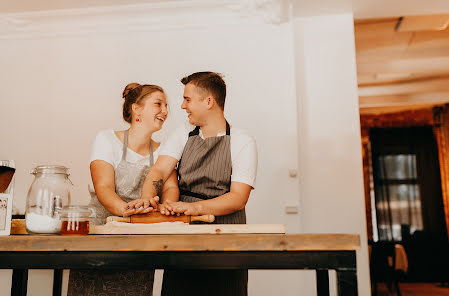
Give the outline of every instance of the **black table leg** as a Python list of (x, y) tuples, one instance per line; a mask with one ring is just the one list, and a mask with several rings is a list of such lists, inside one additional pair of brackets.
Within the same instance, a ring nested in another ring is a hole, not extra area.
[(27, 294), (27, 290), (28, 270), (26, 269), (14, 269), (13, 272), (12, 276), (11, 295), (14, 296), (26, 296)]
[(337, 274), (338, 295), (341, 296), (350, 296), (354, 295), (354, 296), (358, 295), (357, 282), (357, 277), (356, 270), (336, 270)]
[(61, 269), (56, 269), (54, 270), (53, 289), (53, 296), (61, 296), (62, 292), (62, 282), (63, 270)]
[(317, 296), (328, 296), (330, 295), (329, 286), (329, 274), (328, 270), (316, 270), (317, 293)]

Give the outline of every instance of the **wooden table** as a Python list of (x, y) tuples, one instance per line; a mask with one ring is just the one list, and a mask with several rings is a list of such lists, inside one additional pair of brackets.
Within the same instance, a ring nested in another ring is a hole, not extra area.
[(55, 269), (55, 277), (53, 295), (61, 295), (62, 269), (188, 269), (316, 269), (318, 296), (329, 295), (329, 285), (328, 270), (336, 270), (339, 295), (349, 296), (357, 295), (356, 252), (360, 245), (359, 235), (343, 234), (200, 234), (198, 235), (105, 235), (71, 236), (49, 235), (45, 236), (27, 235), (13, 235), (0, 238), (0, 269), (14, 269), (12, 295), (26, 295), (27, 273), (28, 269)]

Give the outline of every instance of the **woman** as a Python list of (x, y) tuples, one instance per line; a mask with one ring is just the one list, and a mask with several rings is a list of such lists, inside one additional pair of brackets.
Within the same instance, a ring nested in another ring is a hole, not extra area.
[[(119, 131), (107, 130), (98, 132), (92, 150), (90, 167), (92, 180), (95, 191), (91, 193), (91, 201), (89, 206), (96, 210), (96, 216), (93, 220), (94, 224), (104, 224), (107, 217), (112, 215), (121, 216), (157, 210), (148, 205), (147, 201), (140, 201), (141, 191), (146, 175), (158, 156), (160, 144), (152, 140), (152, 134), (161, 129), (167, 117), (167, 103), (164, 91), (161, 87), (154, 85), (143, 85), (132, 83), (127, 85), (123, 93), (124, 102), (123, 107), (123, 119), (130, 124), (129, 130)], [(97, 271), (93, 270), (71, 270), (68, 295), (152, 295), (154, 270), (138, 270), (134, 271), (114, 270)], [(177, 201), (179, 197), (176, 171), (173, 172), (162, 188), (162, 196), (161, 207), (164, 207), (166, 200)]]

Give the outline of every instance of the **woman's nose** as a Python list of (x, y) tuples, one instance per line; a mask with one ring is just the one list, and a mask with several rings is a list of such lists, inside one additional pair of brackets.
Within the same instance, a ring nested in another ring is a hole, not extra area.
[(168, 112), (167, 106), (163, 105), (162, 108), (162, 113), (167, 114)]

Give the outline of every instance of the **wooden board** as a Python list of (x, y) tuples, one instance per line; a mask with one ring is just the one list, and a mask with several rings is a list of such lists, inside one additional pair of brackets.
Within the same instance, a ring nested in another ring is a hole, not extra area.
[(197, 234), (181, 235), (171, 234), (169, 235), (98, 235), (76, 236), (48, 235), (13, 235), (0, 237), (0, 251), (74, 251), (335, 251), (358, 250), (360, 246), (360, 240), (358, 234)]
[[(101, 226), (90, 226), (89, 234), (94, 235), (98, 235), (113, 234), (117, 235), (122, 234), (213, 234), (246, 233), (270, 233), (281, 234), (285, 233), (285, 225), (281, 224), (200, 224), (189, 224), (180, 222), (168, 223), (136, 224), (117, 222), (112, 222)], [(19, 235), (20, 234), (28, 234), (25, 227), (25, 220), (21, 219), (13, 219), (11, 225), (11, 234)]]
[(142, 224), (135, 224), (119, 222), (110, 222), (103, 226), (91, 226), (89, 233), (98, 235), (105, 234), (219, 234), (242, 233), (266, 233), (285, 234), (285, 225), (281, 224), (200, 224), (189, 224), (180, 222), (166, 223)]

